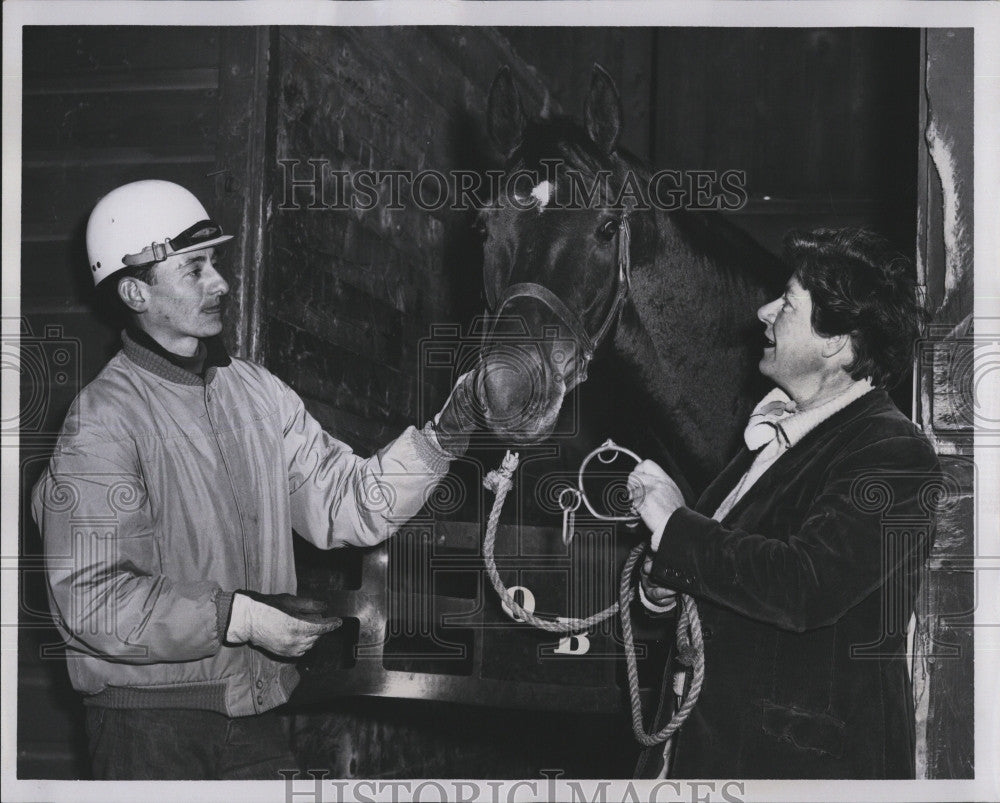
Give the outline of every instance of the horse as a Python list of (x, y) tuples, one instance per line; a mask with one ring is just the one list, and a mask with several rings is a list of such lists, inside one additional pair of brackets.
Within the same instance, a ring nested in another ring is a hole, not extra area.
[(780, 292), (789, 272), (782, 262), (718, 213), (672, 208), (652, 191), (653, 170), (618, 145), (623, 126), (622, 104), (612, 77), (595, 63), (581, 125), (566, 117), (542, 120), (527, 117), (509, 68), (502, 66), (491, 85), (487, 108), (487, 130), (504, 161), (505, 180), (478, 215), (484, 239), (484, 289), (494, 320), (515, 318), (530, 336), (519, 344), (488, 333), (484, 341), (481, 413), (486, 425), (503, 442), (534, 445), (551, 435), (567, 394), (586, 380), (592, 356), (608, 378), (607, 395), (618, 428), (642, 455), (659, 460), (692, 498), (716, 476), (739, 446), (743, 427), (754, 404), (767, 390), (756, 368), (765, 340), (755, 310)]

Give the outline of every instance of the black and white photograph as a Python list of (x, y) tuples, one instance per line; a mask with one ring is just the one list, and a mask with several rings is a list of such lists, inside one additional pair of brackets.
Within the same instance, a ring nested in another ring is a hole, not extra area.
[(490, 801), (1000, 801), (1000, 256), (1000, 9), (988, 2), (323, 2), (11, 2), (3, 7), (3, 800)]

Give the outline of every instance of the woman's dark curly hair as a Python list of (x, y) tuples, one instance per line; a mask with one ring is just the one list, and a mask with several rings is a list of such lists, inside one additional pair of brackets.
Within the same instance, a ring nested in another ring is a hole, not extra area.
[(799, 282), (810, 294), (813, 303), (812, 326), (822, 336), (850, 334), (855, 358), (845, 369), (856, 380), (868, 377), (876, 387), (892, 387), (904, 376), (911, 363), (914, 345), (928, 317), (919, 301), (911, 263), (879, 235), (865, 229), (846, 228), (788, 232), (784, 242), (785, 259)]

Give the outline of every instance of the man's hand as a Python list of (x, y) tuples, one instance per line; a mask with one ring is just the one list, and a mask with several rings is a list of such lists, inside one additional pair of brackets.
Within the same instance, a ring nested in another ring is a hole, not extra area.
[(653, 461), (643, 460), (633, 470), (628, 479), (628, 486), (631, 492), (633, 503), (633, 508), (641, 517), (651, 532), (654, 540), (653, 549), (657, 547), (664, 527), (671, 514), (680, 507), (684, 506), (684, 498), (677, 484)]
[(470, 433), (477, 429), (482, 418), (481, 407), (481, 372), (478, 367), (459, 377), (443, 408), (433, 420), (433, 427), (440, 446), (454, 456), (459, 457), (468, 449)]
[(288, 657), (300, 657), (322, 636), (343, 624), (340, 618), (326, 616), (326, 603), (288, 594), (266, 595), (245, 591), (238, 591), (233, 596), (232, 610), (225, 640), (229, 643), (238, 644), (249, 642), (279, 656)]
[(652, 556), (647, 555), (641, 568), (640, 585), (643, 594), (646, 600), (657, 608), (658, 613), (672, 609), (676, 603), (677, 591), (657, 584), (649, 577), (653, 562)]

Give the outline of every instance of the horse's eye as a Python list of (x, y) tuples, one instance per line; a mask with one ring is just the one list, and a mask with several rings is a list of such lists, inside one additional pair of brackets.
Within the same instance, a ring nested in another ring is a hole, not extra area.
[(601, 223), (596, 232), (596, 236), (600, 239), (606, 241), (612, 240), (615, 236), (619, 223), (617, 219), (611, 218)]

